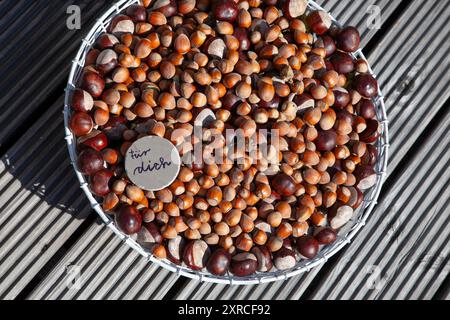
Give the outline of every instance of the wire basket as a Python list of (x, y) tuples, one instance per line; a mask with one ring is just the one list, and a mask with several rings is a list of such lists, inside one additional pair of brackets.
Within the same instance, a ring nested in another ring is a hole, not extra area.
[[(362, 205), (355, 213), (353, 218), (339, 231), (337, 239), (333, 244), (322, 248), (316, 258), (312, 260), (300, 260), (293, 269), (260, 273), (245, 277), (237, 277), (229, 273), (224, 276), (216, 276), (204, 271), (195, 271), (183, 266), (177, 265), (166, 259), (162, 260), (154, 256), (146, 250), (131, 237), (124, 234), (117, 228), (112, 218), (103, 212), (102, 208), (89, 189), (86, 179), (77, 169), (76, 139), (69, 128), (70, 108), (70, 99), (84, 67), (86, 54), (91, 48), (100, 34), (105, 32), (113, 17), (121, 12), (129, 6), (141, 2), (137, 0), (120, 0), (113, 5), (101, 16), (83, 40), (80, 48), (73, 61), (66, 89), (64, 111), (65, 138), (67, 142), (71, 162), (80, 183), (80, 187), (86, 195), (92, 207), (108, 227), (126, 244), (138, 252), (148, 260), (179, 275), (200, 281), (233, 285), (250, 285), (284, 280), (309, 271), (313, 268), (323, 264), (345, 246), (349, 244), (366, 222), (377, 202), (386, 173), (389, 147), (388, 122), (384, 102), (384, 97), (379, 89), (379, 94), (374, 100), (378, 118), (382, 126), (382, 133), (377, 142), (377, 146), (379, 153), (379, 158), (375, 169), (377, 173), (377, 184), (366, 194)], [(308, 4), (308, 10), (325, 10), (315, 2), (310, 0)], [(362, 51), (358, 50), (353, 56), (367, 61)], [(341, 26), (334, 18), (330, 15), (332, 20), (336, 25)], [(369, 67), (369, 72), (375, 77), (373, 70)]]

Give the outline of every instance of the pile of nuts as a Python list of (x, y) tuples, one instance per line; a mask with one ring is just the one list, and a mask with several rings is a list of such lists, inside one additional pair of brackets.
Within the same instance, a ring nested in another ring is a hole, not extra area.
[[(114, 215), (117, 226), (158, 257), (197, 270), (207, 269), (212, 274), (221, 276), (230, 272), (237, 276), (248, 276), (260, 272), (291, 269), (302, 259), (314, 259), (322, 246), (336, 242), (337, 231), (351, 219), (363, 200), (363, 192), (376, 185), (377, 177), (374, 167), (379, 156), (374, 145), (382, 132), (373, 101), (378, 94), (378, 83), (368, 72), (367, 61), (354, 59), (351, 53), (359, 49), (360, 37), (358, 30), (352, 27), (340, 28), (333, 24), (328, 14), (320, 11), (307, 11), (307, 0), (144, 0), (141, 5), (132, 5), (112, 19), (108, 32), (100, 35), (88, 55), (79, 86), (73, 93), (70, 127), (77, 139), (79, 172), (89, 177), (90, 190), (101, 199), (104, 211)], [(280, 149), (273, 155), (280, 163), (268, 173), (268, 159), (252, 159), (244, 152), (236, 152), (221, 163), (206, 160), (183, 164), (177, 178), (169, 187), (155, 192), (142, 190), (129, 180), (124, 169), (124, 157), (131, 144), (142, 136), (155, 135), (169, 139), (183, 154), (197, 143), (204, 142), (203, 148), (224, 148), (224, 139), (207, 143), (210, 130), (221, 133), (233, 128), (242, 130), (246, 139), (262, 129), (278, 130)], [(206, 108), (212, 110), (216, 117), (202, 132), (202, 137), (191, 137), (197, 115)], [(174, 134), (182, 128), (186, 135)]]

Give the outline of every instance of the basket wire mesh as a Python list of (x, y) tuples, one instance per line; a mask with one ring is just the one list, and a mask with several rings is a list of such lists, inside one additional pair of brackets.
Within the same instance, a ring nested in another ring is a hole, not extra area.
[[(84, 67), (86, 55), (99, 35), (105, 32), (113, 17), (121, 12), (129, 6), (141, 2), (137, 0), (120, 0), (111, 6), (96, 22), (84, 39), (72, 63), (67, 86), (65, 91), (64, 114), (65, 136), (72, 166), (80, 183), (80, 187), (86, 195), (92, 208), (109, 228), (127, 245), (135, 250), (149, 261), (157, 264), (178, 275), (201, 281), (214, 283), (234, 285), (248, 285), (273, 282), (290, 278), (309, 271), (314, 268), (325, 263), (345, 246), (350, 243), (367, 221), (377, 202), (386, 174), (389, 152), (389, 140), (388, 121), (383, 96), (380, 89), (378, 95), (374, 100), (376, 106), (378, 119), (381, 123), (382, 133), (377, 142), (377, 147), (379, 151), (379, 159), (376, 165), (377, 183), (365, 196), (362, 206), (356, 211), (352, 220), (339, 231), (336, 242), (329, 246), (324, 247), (316, 258), (312, 260), (300, 260), (292, 269), (281, 271), (275, 271), (263, 273), (257, 273), (251, 276), (243, 277), (237, 277), (229, 273), (225, 276), (216, 276), (204, 271), (195, 271), (181, 265), (177, 265), (166, 259), (162, 260), (154, 256), (146, 250), (131, 237), (124, 234), (117, 228), (112, 218), (104, 213), (101, 206), (91, 192), (85, 178), (79, 171), (77, 167), (76, 139), (69, 128), (70, 108), (70, 98)], [(308, 4), (308, 10), (325, 10), (315, 2), (310, 0)], [(356, 58), (367, 60), (362, 51), (360, 49), (352, 55)], [(329, 13), (332, 20), (337, 26), (342, 25)], [(373, 70), (369, 67), (369, 72), (375, 77)]]

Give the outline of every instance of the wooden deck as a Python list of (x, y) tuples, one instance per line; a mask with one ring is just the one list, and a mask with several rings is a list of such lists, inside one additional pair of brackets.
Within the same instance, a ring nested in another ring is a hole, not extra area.
[[(0, 75), (0, 216), (0, 299), (309, 299), (450, 299), (450, 57), (450, 0), (358, 0), (354, 1), (324, 0), (318, 1), (341, 22), (358, 26), (364, 37), (364, 51), (378, 76), (385, 97), (390, 124), (391, 154), (388, 179), (383, 188), (377, 207), (366, 225), (352, 243), (323, 266), (284, 282), (245, 287), (206, 284), (180, 277), (148, 262), (126, 246), (103, 225), (89, 206), (73, 174), (64, 140), (62, 116), (63, 96), (70, 63), (82, 39), (95, 19), (112, 2), (79, 0), (69, 1), (21, 1), (5, 0), (0, 3)], [(69, 31), (66, 26), (66, 7), (77, 3), (82, 9), (82, 30)], [(381, 29), (373, 28), (371, 13), (374, 7), (381, 10)], [(81, 280), (74, 285), (70, 280), (77, 267), (81, 272)]]

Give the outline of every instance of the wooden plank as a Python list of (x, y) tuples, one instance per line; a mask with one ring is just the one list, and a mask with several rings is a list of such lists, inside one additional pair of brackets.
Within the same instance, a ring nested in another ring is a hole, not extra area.
[[(168, 279), (172, 274), (148, 262), (127, 246), (102, 224), (101, 220), (97, 220), (72, 247), (70, 256), (66, 255), (53, 269), (49, 277), (59, 280), (55, 282), (45, 282), (34, 291), (28, 298), (33, 299), (96, 299), (160, 299), (169, 289), (173, 282)], [(79, 270), (79, 282), (71, 282), (73, 275), (69, 270)]]
[(442, 300), (445, 300), (450, 301), (450, 286), (448, 286), (444, 295), (443, 296)]

